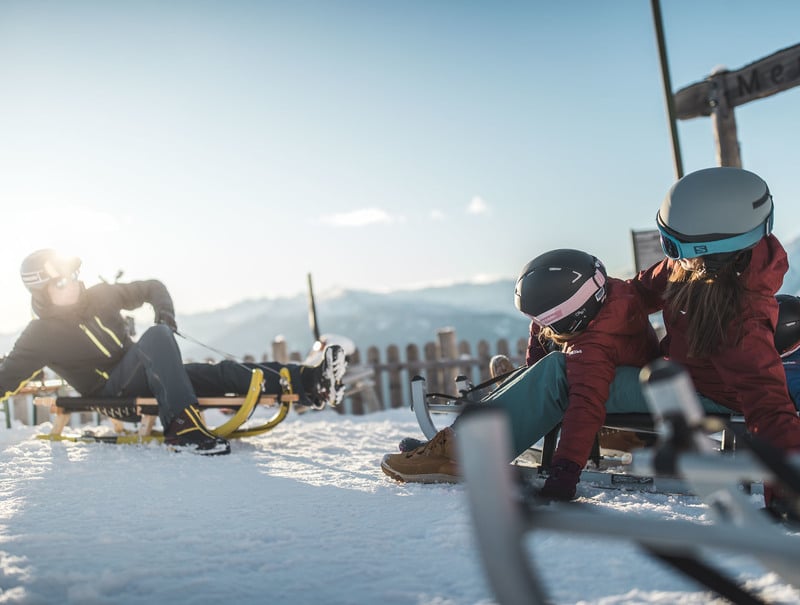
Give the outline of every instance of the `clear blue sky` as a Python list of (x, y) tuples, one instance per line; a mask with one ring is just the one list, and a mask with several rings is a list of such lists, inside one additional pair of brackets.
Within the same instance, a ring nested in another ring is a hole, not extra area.
[[(158, 277), (170, 288), (179, 313), (213, 309), (244, 299), (300, 293), (311, 271), (318, 291), (334, 288), (391, 289), (489, 276), (512, 277), (532, 257), (554, 247), (578, 247), (598, 255), (616, 275), (633, 270), (630, 229), (652, 229), (657, 207), (675, 177), (650, 3), (644, 0), (566, 2), (370, 1), (214, 2), (0, 1), (0, 218), (5, 228), (0, 259), (0, 331), (14, 331), (30, 318), (28, 298), (18, 278), (19, 263), (30, 250), (51, 245), (82, 256), (88, 285), (123, 268), (127, 279)], [(673, 90), (701, 80), (720, 64), (733, 70), (800, 41), (800, 1), (668, 1), (662, 7)], [(777, 235), (788, 241), (800, 233), (800, 87), (735, 109), (744, 166), (763, 175), (775, 193)], [(700, 118), (678, 125), (686, 172), (715, 164), (711, 120)]]

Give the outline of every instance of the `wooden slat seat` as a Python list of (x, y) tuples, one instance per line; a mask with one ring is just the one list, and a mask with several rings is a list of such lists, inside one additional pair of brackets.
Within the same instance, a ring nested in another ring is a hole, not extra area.
[[(86, 412), (97, 412), (109, 418), (118, 434), (126, 433), (122, 422), (139, 422), (138, 434), (140, 438), (163, 438), (162, 434), (153, 432), (153, 427), (158, 416), (158, 404), (154, 397), (90, 397), (57, 395), (50, 393), (34, 397), (34, 405), (45, 406), (55, 418), (49, 435), (40, 435), (41, 438), (56, 440), (60, 438), (73, 413)], [(229, 438), (255, 435), (272, 429), (285, 418), (292, 403), (299, 401), (299, 396), (293, 393), (271, 394), (261, 394), (261, 387), (264, 372), (260, 369), (254, 369), (247, 395), (236, 395), (198, 398), (198, 406), (201, 410), (216, 409), (229, 409), (235, 412), (223, 425), (209, 429), (220, 437)], [(257, 405), (277, 407), (276, 413), (257, 426), (246, 429), (241, 428), (242, 424), (248, 420)]]

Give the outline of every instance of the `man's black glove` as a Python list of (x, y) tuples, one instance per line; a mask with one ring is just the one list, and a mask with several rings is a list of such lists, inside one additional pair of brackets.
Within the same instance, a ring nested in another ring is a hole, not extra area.
[(174, 314), (171, 310), (161, 309), (157, 309), (155, 312), (155, 324), (164, 324), (170, 328), (173, 332), (177, 332), (177, 325), (176, 320)]

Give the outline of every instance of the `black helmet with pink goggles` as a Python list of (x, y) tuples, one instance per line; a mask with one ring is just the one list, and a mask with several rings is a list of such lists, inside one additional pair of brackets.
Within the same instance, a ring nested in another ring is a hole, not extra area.
[(548, 327), (558, 334), (572, 334), (583, 330), (596, 315), (605, 301), (607, 275), (604, 265), (595, 257), (585, 252), (572, 249), (557, 249), (542, 254), (525, 265), (516, 281), (515, 292), (515, 305), (520, 311), (528, 316), (538, 325)]

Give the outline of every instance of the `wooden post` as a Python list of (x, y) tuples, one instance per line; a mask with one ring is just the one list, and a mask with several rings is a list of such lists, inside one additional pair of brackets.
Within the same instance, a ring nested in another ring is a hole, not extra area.
[(718, 163), (723, 166), (742, 167), (733, 108), (752, 101), (770, 96), (791, 88), (800, 85), (800, 44), (795, 44), (734, 71), (724, 70), (716, 72), (704, 80), (678, 90), (673, 96), (676, 118), (682, 120), (703, 116), (711, 116), (715, 120), (714, 129)]
[(683, 177), (683, 167), (675, 113), (674, 100), (667, 57), (666, 45), (663, 30), (663, 24), (659, 0), (651, 0), (651, 9), (653, 16), (662, 75), (662, 79), (671, 137), (673, 154), (673, 159), (676, 178), (679, 179)]
[(442, 392), (442, 383), (441, 374), (436, 367), (436, 363), (439, 357), (436, 343), (429, 342), (424, 345), (424, 357), (426, 364), (426, 375), (428, 390), (430, 392)]
[(729, 104), (725, 88), (725, 75), (728, 70), (718, 70), (711, 78), (711, 95), (710, 100), (713, 110), (711, 117), (715, 143), (717, 164), (723, 166), (742, 168), (735, 116), (733, 108)]
[(526, 361), (528, 348), (528, 344), (529, 340), (526, 338), (519, 338), (517, 341), (517, 359), (520, 360), (514, 364), (517, 365), (525, 365)]
[(499, 339), (497, 342), (497, 354), (505, 355), (510, 357), (509, 342), (505, 339)]
[[(437, 330), (437, 337), (440, 344), (441, 359), (448, 360), (454, 360), (458, 357), (455, 329), (448, 327)], [(444, 392), (452, 394), (457, 394), (457, 390), (455, 380), (459, 373), (458, 367), (443, 367), (442, 374)]]
[[(369, 412), (376, 411), (380, 409), (387, 409), (384, 400), (383, 378), (382, 373), (376, 372), (374, 378), (374, 390), (377, 394), (377, 401), (370, 401), (368, 406), (364, 405), (364, 412)], [(367, 364), (375, 366), (380, 363), (380, 352), (378, 348), (374, 346), (370, 346), (367, 352)], [(365, 405), (367, 402), (365, 399)]]
[(286, 364), (289, 360), (288, 347), (286, 341), (281, 337), (276, 337), (272, 343), (272, 356), (275, 361), (282, 364)]
[(490, 378), (489, 364), (491, 357), (490, 347), (488, 341), (484, 340), (479, 340), (477, 348), (477, 356), (479, 368), (478, 368), (480, 379), (479, 377), (479, 382), (484, 382)]
[(417, 367), (412, 367), (420, 361), (419, 347), (415, 344), (410, 344), (406, 346), (406, 358), (408, 366), (408, 377), (409, 381), (416, 376), (422, 375), (422, 369)]
[[(470, 342), (462, 341), (458, 345), (458, 353), (459, 359), (472, 359)], [(475, 384), (472, 370), (473, 370), (472, 364), (466, 362), (464, 365), (458, 366), (458, 373), (467, 377), (469, 381)]]
[(399, 407), (403, 407), (403, 389), (401, 381), (401, 373), (399, 368), (400, 360), (399, 347), (393, 344), (387, 348), (387, 364), (396, 364), (397, 367), (388, 369), (388, 396), (389, 398), (388, 405), (384, 405), (384, 408), (389, 407), (395, 408)]
[[(357, 415), (361, 415), (364, 413), (363, 398), (362, 394), (360, 392), (346, 397), (351, 401), (350, 413)], [(360, 352), (357, 348), (352, 354), (348, 356), (348, 363), (357, 366), (360, 364)]]

